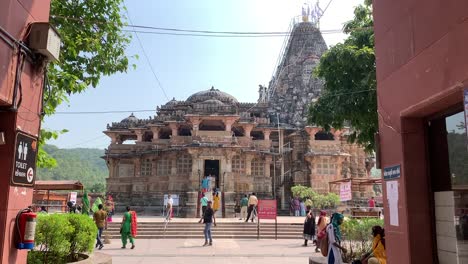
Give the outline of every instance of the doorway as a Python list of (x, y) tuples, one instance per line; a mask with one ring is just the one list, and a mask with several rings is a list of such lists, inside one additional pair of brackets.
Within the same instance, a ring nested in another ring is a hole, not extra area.
[(218, 160), (205, 160), (204, 163), (204, 176), (208, 176), (211, 175), (215, 180), (214, 185), (213, 183), (214, 188), (218, 188), (219, 190), (219, 185), (220, 165), (220, 161)]

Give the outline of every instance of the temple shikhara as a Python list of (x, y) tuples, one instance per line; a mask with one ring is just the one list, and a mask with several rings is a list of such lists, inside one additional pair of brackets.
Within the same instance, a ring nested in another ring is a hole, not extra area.
[[(155, 116), (148, 119), (138, 119), (133, 114), (119, 122), (109, 124), (104, 133), (112, 139), (105, 156), (110, 174), (107, 183), (108, 191), (113, 194), (116, 204), (137, 206), (149, 213), (161, 212), (164, 194), (178, 194), (180, 215), (194, 218), (201, 207), (198, 203), (203, 178), (209, 175), (213, 176), (213, 185), (222, 195), (221, 210), (224, 217), (233, 216), (235, 203), (245, 194), (255, 192), (259, 198), (277, 198), (281, 208), (287, 208), (291, 186), (298, 184), (309, 186), (321, 193), (336, 191), (339, 186), (328, 183), (349, 178), (367, 178), (370, 168), (366, 153), (360, 146), (347, 143), (348, 129), (326, 132), (319, 127), (307, 125), (308, 106), (319, 97), (323, 86), (323, 81), (313, 77), (312, 72), (326, 48), (325, 42), (315, 23), (303, 20), (292, 22), (290, 37), (286, 40), (268, 87), (260, 86), (258, 91), (259, 95), (257, 102), (240, 102), (221, 87), (212, 87), (196, 93), (181, 101), (174, 99), (157, 108)], [(370, 197), (369, 188), (353, 188), (353, 197)]]

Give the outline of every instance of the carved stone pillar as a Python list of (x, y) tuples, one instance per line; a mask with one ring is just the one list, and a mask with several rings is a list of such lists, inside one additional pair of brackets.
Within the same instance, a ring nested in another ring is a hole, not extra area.
[(161, 128), (159, 127), (152, 127), (150, 128), (153, 134), (153, 136), (152, 141), (155, 142), (159, 139), (159, 132)]
[(142, 142), (143, 140), (144, 130), (142, 129), (134, 129), (134, 133), (136, 134), (137, 138), (137, 142)]
[(251, 132), (254, 126), (253, 124), (244, 124), (243, 126), (245, 134), (245, 137), (250, 138), (251, 136)]
[(271, 176), (270, 168), (272, 160), (272, 157), (270, 156), (269, 156), (265, 157), (264, 171), (265, 177), (270, 178)]
[(253, 158), (253, 156), (251, 155), (246, 155), (245, 158), (245, 166), (246, 174), (247, 176), (251, 176), (252, 172), (251, 171), (251, 166)]
[(111, 133), (107, 135), (111, 138), (111, 144), (117, 144), (118, 142), (118, 136), (119, 138), (118, 134), (114, 133)]
[(135, 158), (133, 159), (134, 163), (134, 176), (136, 177), (140, 177), (141, 175), (141, 162), (140, 158)]
[(264, 130), (263, 132), (264, 136), (264, 140), (270, 140), (270, 138), (271, 130)]
[(172, 136), (178, 136), (178, 125), (175, 123), (169, 123), (169, 127), (171, 128), (172, 132)]

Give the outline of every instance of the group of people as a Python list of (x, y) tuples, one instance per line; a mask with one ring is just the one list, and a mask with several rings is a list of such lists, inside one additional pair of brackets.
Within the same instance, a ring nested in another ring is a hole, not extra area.
[[(303, 246), (307, 246), (309, 240), (315, 242), (315, 251), (320, 253), (320, 250), (327, 250), (327, 254), (321, 253), (327, 257), (327, 264), (342, 264), (342, 252), (346, 253), (347, 249), (341, 245), (342, 236), (340, 227), (345, 217), (339, 213), (334, 213), (331, 217), (330, 223), (328, 223), (327, 215), (326, 211), (320, 211), (320, 215), (317, 222), (313, 213), (311, 207), (307, 206), (307, 211), (304, 223), (304, 229), (303, 234), (304, 242)], [(352, 262), (358, 264), (362, 263), (373, 264), (386, 264), (385, 241), (385, 230), (380, 226), (374, 226), (372, 229), (373, 242), (371, 251), (360, 258), (360, 259)]]
[(293, 216), (306, 216), (307, 212), (307, 208), (305, 204), (305, 201), (296, 197), (295, 198), (291, 198), (290, 203), (290, 215)]

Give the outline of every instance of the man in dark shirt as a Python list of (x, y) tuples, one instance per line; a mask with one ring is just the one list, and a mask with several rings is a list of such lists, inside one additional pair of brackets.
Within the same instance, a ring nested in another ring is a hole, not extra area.
[(96, 249), (98, 246), (100, 251), (104, 246), (104, 245), (101, 239), (103, 230), (106, 226), (107, 213), (104, 209), (103, 211), (103, 205), (99, 203), (98, 208), (99, 210), (94, 213), (93, 218), (95, 222), (98, 229)]
[(212, 202), (208, 201), (206, 210), (199, 221), (199, 223), (203, 223), (205, 224), (204, 233), (205, 238), (205, 242), (203, 246), (208, 246), (206, 245), (212, 246), (211, 226), (213, 223), (215, 227), (216, 225), (216, 220), (214, 215), (214, 211), (212, 208)]

